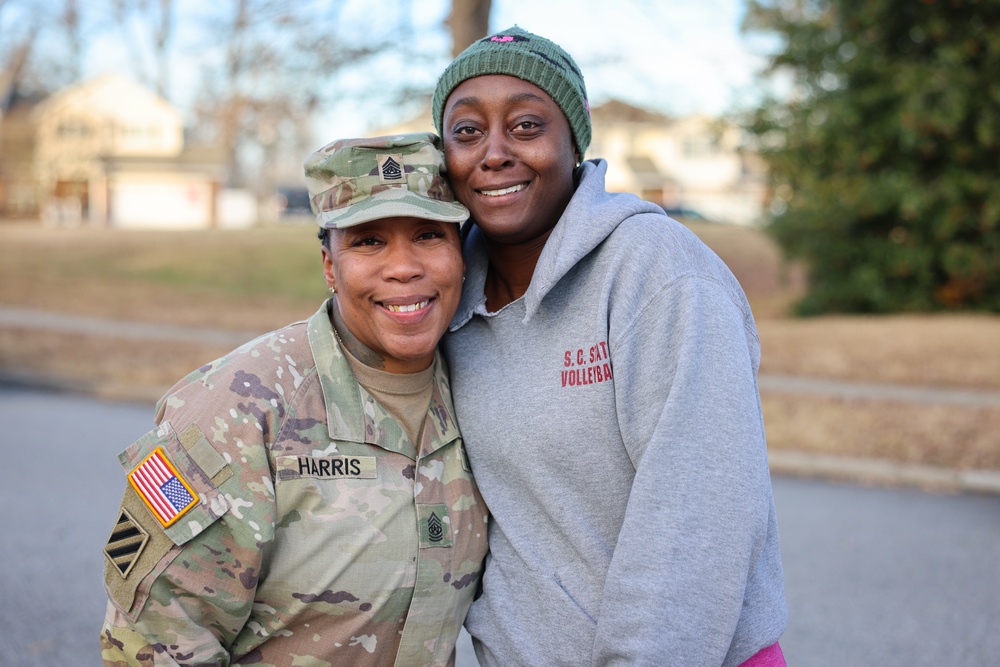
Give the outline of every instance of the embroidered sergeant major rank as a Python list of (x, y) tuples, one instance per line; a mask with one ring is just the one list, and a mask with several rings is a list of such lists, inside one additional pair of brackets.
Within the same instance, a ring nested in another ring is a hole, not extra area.
[(450, 519), (447, 505), (441, 504), (418, 504), (417, 507), (420, 548), (441, 547), (451, 548), (453, 543), (450, 523)]
[(379, 179), (380, 183), (404, 183), (403, 159), (401, 154), (383, 154), (377, 156), (379, 168)]

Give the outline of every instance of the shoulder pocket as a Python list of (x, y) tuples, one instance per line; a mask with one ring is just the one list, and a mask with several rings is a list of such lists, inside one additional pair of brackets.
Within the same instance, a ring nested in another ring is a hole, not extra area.
[(224, 459), (193, 424), (178, 435), (167, 421), (159, 427), (149, 432), (118, 455), (128, 480), (118, 518), (105, 547), (105, 586), (110, 599), (130, 620), (135, 621), (144, 604), (153, 583), (181, 550), (181, 546), (208, 527), (227, 511), (228, 505), (217, 487), (233, 474)]
[(178, 435), (169, 422), (163, 422), (160, 427), (148, 433), (119, 454), (119, 460), (126, 473), (129, 486), (133, 489), (149, 514), (175, 545), (182, 545), (204, 530), (228, 510), (228, 503), (217, 487), (233, 474), (221, 454), (214, 449), (195, 424)]

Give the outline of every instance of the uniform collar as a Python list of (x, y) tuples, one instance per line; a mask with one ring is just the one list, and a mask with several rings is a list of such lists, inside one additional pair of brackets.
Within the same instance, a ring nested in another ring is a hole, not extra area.
[(446, 365), (439, 351), (435, 352), (433, 389), (419, 450), (409, 439), (399, 424), (355, 378), (330, 322), (328, 301), (308, 320), (308, 336), (310, 348), (315, 362), (327, 410), (327, 421), (330, 439), (369, 444), (402, 454), (414, 459), (428, 455), (459, 437), (459, 432), (455, 418)]

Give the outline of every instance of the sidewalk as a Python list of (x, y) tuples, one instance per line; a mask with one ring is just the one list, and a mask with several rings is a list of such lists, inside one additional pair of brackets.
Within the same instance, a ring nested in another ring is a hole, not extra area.
[[(962, 470), (898, 463), (886, 460), (842, 457), (772, 449), (768, 454), (771, 469), (774, 474), (816, 477), (872, 484), (913, 486), (938, 491), (1000, 494), (1000, 472)], [(237, 346), (264, 332), (240, 331), (120, 321), (37, 310), (0, 306), (0, 327), (15, 327), (71, 333), (82, 333), (147, 341), (211, 342)], [(762, 374), (757, 379), (762, 392), (818, 395), (858, 400), (876, 400), (955, 405), (966, 407), (1000, 407), (1000, 392), (853, 382), (814, 378)], [(0, 383), (87, 393), (88, 387), (82, 382), (68, 382), (61, 378), (0, 369)]]

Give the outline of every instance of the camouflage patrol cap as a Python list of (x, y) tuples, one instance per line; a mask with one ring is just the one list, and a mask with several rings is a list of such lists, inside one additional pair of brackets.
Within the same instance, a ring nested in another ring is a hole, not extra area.
[(415, 217), (446, 222), (460, 223), (469, 218), (469, 211), (456, 200), (444, 176), (446, 168), (439, 138), (434, 133), (413, 133), (370, 138), (344, 139), (330, 143), (311, 155), (304, 164), (311, 206), (320, 227), (332, 229), (344, 228), (378, 219), (393, 217)]

